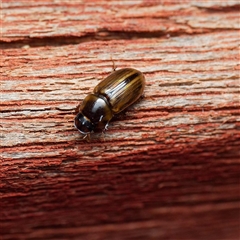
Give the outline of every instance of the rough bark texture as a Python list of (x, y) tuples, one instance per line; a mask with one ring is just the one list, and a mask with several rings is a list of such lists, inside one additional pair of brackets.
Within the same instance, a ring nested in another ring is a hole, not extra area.
[[(13, 1), (2, 2), (1, 69), (1, 125), (0, 212), (1, 220), (0, 231), (1, 239), (185, 239), (221, 239), (232, 240), (239, 239), (239, 147), (240, 143), (239, 122), (239, 1), (170, 1), (97, 1), (93, 2), (67, 1)], [(93, 134), (91, 142), (86, 142), (73, 126), (76, 107), (98, 82), (112, 71), (111, 56), (118, 68), (133, 67), (143, 71), (147, 81), (144, 99), (136, 103), (112, 122), (106, 134)]]

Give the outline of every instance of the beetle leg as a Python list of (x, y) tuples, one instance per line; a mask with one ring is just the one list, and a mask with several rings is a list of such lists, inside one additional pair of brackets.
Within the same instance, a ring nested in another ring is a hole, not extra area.
[(83, 138), (84, 140), (86, 137), (87, 142), (90, 142), (90, 133), (86, 134), (85, 135)]
[(104, 138), (105, 134), (105, 131), (108, 130), (108, 123), (107, 123), (104, 128), (102, 132), (102, 135), (105, 143), (105, 136)]
[(75, 112), (76, 115), (79, 111), (80, 107), (80, 103), (79, 103), (74, 110)]
[(111, 60), (113, 64), (112, 69), (113, 67), (113, 71), (116, 71), (116, 67), (117, 68), (113, 59), (111, 55)]
[(104, 131), (108, 130), (109, 123), (108, 125), (108, 122), (105, 126)]

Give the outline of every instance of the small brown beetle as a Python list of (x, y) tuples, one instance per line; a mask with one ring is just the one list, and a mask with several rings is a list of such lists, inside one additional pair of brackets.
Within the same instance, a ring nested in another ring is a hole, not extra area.
[(145, 85), (145, 78), (143, 74), (139, 71), (135, 69), (131, 68), (122, 68), (124, 69), (117, 70), (112, 73), (97, 85), (94, 89), (92, 94), (87, 95), (80, 106), (79, 112), (75, 118), (75, 127), (83, 134), (89, 137), (90, 133), (92, 132), (101, 130), (102, 131), (106, 130), (109, 122), (115, 114), (119, 113), (135, 102), (143, 93)]

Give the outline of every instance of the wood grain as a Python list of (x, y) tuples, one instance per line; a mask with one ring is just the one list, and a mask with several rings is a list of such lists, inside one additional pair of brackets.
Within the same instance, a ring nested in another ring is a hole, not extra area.
[[(239, 1), (206, 1), (199, 3), (192, 1), (177, 2), (173, 1), (96, 1), (89, 3), (77, 1), (70, 3), (66, 1), (6, 1), (2, 3), (1, 68), (1, 126), (0, 210), (1, 214), (0, 236), (4, 239), (190, 239), (213, 239), (234, 240), (239, 238), (239, 162), (240, 126), (239, 117)], [(72, 125), (76, 107), (87, 94), (91, 92), (98, 82), (112, 71), (112, 57), (118, 68), (132, 67), (144, 72), (146, 79), (146, 87), (143, 98), (111, 122), (106, 134), (93, 134), (88, 144)]]

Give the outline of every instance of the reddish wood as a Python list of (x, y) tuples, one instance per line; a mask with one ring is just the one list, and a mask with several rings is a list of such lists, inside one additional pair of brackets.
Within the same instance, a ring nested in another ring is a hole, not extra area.
[[(220, 2), (206, 1), (199, 3), (188, 1), (164, 1), (160, 4), (153, 1), (97, 1), (89, 3), (62, 1), (11, 1), (2, 3), (3, 11), (1, 46), (2, 51), (1, 66), (1, 125), (0, 212), (1, 216), (0, 235), (3, 239), (219, 239), (239, 239), (239, 146), (240, 142), (239, 123), (239, 1)], [(111, 56), (118, 67), (134, 67), (144, 72), (147, 81), (144, 99), (135, 104), (111, 123), (105, 135), (94, 134), (90, 143), (86, 142), (73, 126), (76, 107), (98, 82), (112, 71)]]

